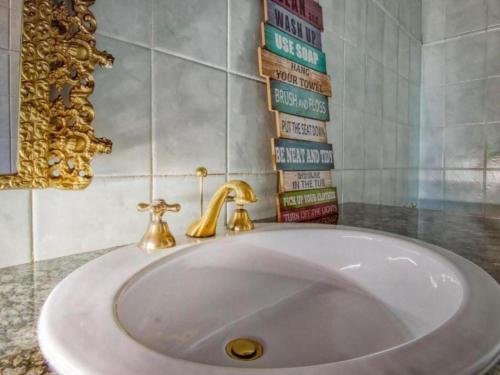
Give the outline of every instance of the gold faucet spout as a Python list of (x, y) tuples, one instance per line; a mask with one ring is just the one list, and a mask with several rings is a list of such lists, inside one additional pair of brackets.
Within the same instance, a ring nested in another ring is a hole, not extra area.
[[(257, 199), (253, 190), (246, 182), (239, 180), (234, 180), (226, 183), (217, 190), (210, 201), (206, 211), (200, 220), (193, 223), (188, 229), (186, 234), (191, 237), (199, 238), (210, 237), (214, 236), (216, 233), (216, 228), (221, 209), (226, 201), (234, 201), (239, 206), (249, 203), (255, 203)], [(234, 196), (229, 194), (234, 193)]]

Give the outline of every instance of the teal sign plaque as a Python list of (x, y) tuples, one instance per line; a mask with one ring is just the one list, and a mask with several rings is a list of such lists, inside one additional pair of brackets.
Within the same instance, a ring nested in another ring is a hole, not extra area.
[(298, 39), (287, 34), (268, 24), (264, 24), (264, 35), (265, 47), (270, 51), (280, 56), (322, 73), (326, 73), (326, 57), (323, 52), (303, 42)]
[(326, 96), (299, 88), (280, 81), (272, 80), (270, 84), (271, 105), (273, 110), (289, 114), (308, 118), (323, 121), (329, 121), (330, 119), (328, 100)]
[(284, 139), (272, 139), (273, 149), (273, 159), (276, 170), (289, 171), (318, 171), (334, 169), (333, 149), (331, 144), (326, 144), (303, 141), (299, 141)]

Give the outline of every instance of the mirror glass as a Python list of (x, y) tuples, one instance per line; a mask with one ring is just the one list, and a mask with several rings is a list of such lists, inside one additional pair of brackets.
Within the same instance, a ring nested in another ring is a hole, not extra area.
[(21, 30), (21, 18), (22, 10), (20, 6), (21, 2), (10, 2), (11, 6), (8, 10), (8, 36), (2, 45), (2, 40), (0, 40), (0, 175), (16, 174), (18, 128), (19, 86), (19, 65)]

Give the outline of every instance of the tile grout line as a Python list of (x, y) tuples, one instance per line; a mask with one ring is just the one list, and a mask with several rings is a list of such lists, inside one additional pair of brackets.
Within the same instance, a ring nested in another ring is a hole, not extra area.
[[(365, 2), (364, 10), (364, 22), (361, 26), (362, 30), (361, 32), (362, 36), (360, 41), (360, 45), (356, 47), (359, 48), (364, 56), (364, 58), (362, 63), (363, 67), (363, 85), (364, 89), (363, 94), (363, 109), (359, 111), (363, 116), (363, 123), (365, 120), (367, 115), (364, 109), (366, 106), (367, 97), (366, 92), (367, 60), (368, 52), (367, 48), (366, 37), (368, 17), (368, 4), (369, 3)], [(366, 190), (365, 178), (367, 173), (366, 164), (366, 147), (365, 149), (367, 127), (363, 125), (362, 129), (363, 139), (363, 159), (362, 194), (361, 201), (364, 202), (367, 189)]]
[[(225, 163), (226, 161), (225, 170), (225, 178), (226, 182), (229, 181), (230, 161), (230, 117), (231, 99), (230, 91), (230, 86), (231, 54), (231, 44), (230, 40), (231, 32), (230, 34), (231, 26), (231, 7), (230, 0), (226, 0), (226, 15), (227, 19), (226, 26), (226, 118), (225, 141), (226, 148), (225, 153)], [(227, 223), (228, 217), (228, 206), (226, 203), (224, 211), (224, 223)]]
[(154, 0), (151, 0), (151, 32), (150, 41), (151, 45), (150, 52), (150, 110), (150, 125), (151, 147), (151, 162), (150, 169), (151, 173), (150, 182), (150, 199), (152, 202), (157, 194), (156, 189), (156, 180), (155, 176), (156, 166), (156, 153), (155, 130), (155, 98), (154, 91), (155, 87), (154, 74), (154, 64), (155, 56), (153, 47), (154, 43), (154, 7), (155, 3)]
[[(402, 77), (399, 72), (400, 63), (399, 52), (400, 34), (398, 31), (397, 36), (397, 43), (396, 41), (397, 49), (397, 55), (396, 70), (397, 74), (396, 79), (396, 112), (395, 116), (396, 122), (396, 130), (395, 134), (396, 138), (395, 149), (395, 165), (397, 169), (398, 167), (399, 143), (399, 135), (400, 121), (399, 106), (400, 78)], [(398, 183), (400, 176), (397, 172), (396, 177), (396, 199), (399, 200), (399, 194), (401, 194), (401, 191), (398, 191), (399, 187)], [(396, 205), (403, 205), (404, 198), (401, 200), (403, 201), (395, 202)]]
[[(446, 178), (446, 153), (445, 149), (446, 145), (445, 134), (445, 128), (443, 128), (442, 143), (442, 147), (441, 164), (443, 168), (441, 174), (442, 172), (442, 184), (441, 188), (442, 192), (442, 209), (446, 210), (447, 195), (446, 190), (447, 185)], [(447, 91), (445, 87), (443, 90), (443, 102), (441, 106), (443, 113), (444, 126), (446, 127), (447, 123), (448, 123), (446, 109), (447, 111)], [(446, 51), (444, 51), (444, 61), (443, 63), (445, 71), (446, 69)], [(446, 31), (446, 12), (445, 10), (444, 26)], [(447, 77), (444, 77), (445, 82)]]
[[(487, 134), (487, 124), (485, 123), (482, 130), (483, 136), (483, 147), (484, 145), (483, 156), (484, 165), (483, 172), (483, 178), (482, 207), (482, 212), (484, 217), (486, 217), (487, 205), (487, 176), (488, 152), (487, 147), (488, 149)], [(484, 120), (486, 120), (486, 113), (484, 113)]]
[(30, 222), (31, 226), (30, 235), (31, 236), (30, 241), (30, 250), (31, 248), (30, 257), (30, 261), (32, 264), (35, 262), (36, 254), (36, 250), (35, 241), (36, 235), (35, 214), (35, 191), (32, 189), (30, 192), (29, 200), (30, 202)]
[[(363, 46), (362, 50), (363, 58), (362, 64), (364, 69), (363, 84), (363, 94), (364, 98), (363, 109), (361, 112), (363, 116), (363, 123), (368, 115), (367, 110), (368, 87), (367, 87), (368, 66), (370, 57), (369, 56), (369, 49), (367, 48), (368, 14), (368, 5), (367, 3), (364, 10), (365, 14), (365, 21), (363, 26), (362, 38), (361, 45)], [(368, 127), (363, 125), (363, 185), (362, 202), (366, 202), (366, 197), (368, 190), (366, 187), (367, 167), (366, 169), (367, 159), (367, 153), (366, 149), (367, 137), (367, 133)]]
[(11, 51), (12, 49), (11, 27), (12, 23), (11, 16), (12, 0), (9, 0), (8, 4), (7, 5), (7, 42), (8, 50)]
[(453, 36), (449, 37), (445, 37), (442, 39), (434, 41), (421, 43), (423, 47), (427, 47), (434, 46), (462, 39), (469, 37), (485, 34), (489, 33), (490, 32), (495, 32), (500, 30), (500, 25), (497, 25), (489, 27), (483, 29), (477, 30), (472, 31)]
[[(379, 204), (383, 204), (383, 182), (384, 160), (384, 139), (383, 137), (385, 125), (384, 117), (385, 113), (384, 97), (382, 98), (381, 121), (381, 128), (380, 130), (382, 134), (381, 150), (380, 161), (380, 166), (379, 170), (380, 178)], [(382, 95), (384, 96), (385, 88), (385, 81), (384, 77), (385, 73), (384, 71), (385, 67), (384, 65), (385, 55), (385, 41), (386, 33), (385, 22), (384, 18), (384, 26), (382, 32), (382, 59), (381, 57), (382, 63)]]
[[(382, 62), (378, 62), (382, 67), (382, 78), (381, 76), (382, 84), (381, 113), (380, 126), (379, 131), (383, 134), (384, 120), (383, 121), (384, 115), (384, 102), (383, 98), (384, 86), (384, 67), (383, 63), (384, 59), (385, 29), (385, 18), (384, 20), (384, 26), (382, 30), (382, 45), (381, 58)], [(383, 176), (383, 135), (382, 136), (381, 151), (379, 157), (379, 166), (378, 170), (380, 185), (379, 183), (378, 204), (382, 204)], [(409, 61), (411, 63), (411, 57)]]
[[(171, 177), (175, 178), (184, 177), (196, 177), (196, 173), (189, 173), (167, 174), (148, 174), (126, 175), (95, 175), (93, 179), (137, 179), (150, 177), (161, 178)], [(269, 170), (262, 172), (237, 172), (239, 171), (227, 173), (225, 172), (220, 172), (210, 173), (210, 176), (232, 176), (237, 175), (256, 176), (260, 176), (271, 175), (277, 172)]]
[[(483, 116), (482, 132), (483, 138), (483, 176), (482, 199), (482, 216), (486, 218), (487, 206), (487, 176), (488, 154), (487, 147), (488, 149), (487, 134), (487, 123), (488, 115), (486, 106), (487, 98), (487, 84), (486, 80), (483, 84), (483, 95), (484, 99)], [(486, 49), (485, 54), (484, 69), (486, 76), (488, 73), (488, 41), (486, 40), (484, 48)]]
[[(343, 76), (342, 99), (342, 163), (340, 175), (342, 180), (341, 185), (341, 200), (340, 204), (343, 204), (344, 200), (344, 177), (345, 155), (345, 120), (346, 116), (345, 113), (346, 106), (345, 108), (346, 92), (346, 42), (342, 39), (343, 53)], [(343, 22), (344, 26), (344, 30), (343, 33), (345, 33), (346, 15), (346, 0), (343, 0), (344, 8), (344, 18)]]
[(500, 78), (500, 75), (492, 75), (490, 76), (486, 74), (484, 77), (479, 78), (475, 78), (464, 80), (452, 82), (445, 82), (444, 84), (434, 85), (429, 85), (423, 84), (422, 87), (424, 89), (432, 89), (447, 88), (447, 87), (476, 82), (482, 81), (486, 81), (492, 79), (496, 79)]

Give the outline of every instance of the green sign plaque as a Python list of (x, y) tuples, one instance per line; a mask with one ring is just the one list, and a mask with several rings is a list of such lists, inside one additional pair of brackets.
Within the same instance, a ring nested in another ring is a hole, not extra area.
[(268, 24), (263, 24), (263, 39), (266, 49), (280, 56), (322, 73), (326, 73), (326, 57), (323, 52), (303, 42), (298, 39), (287, 34)]
[(330, 119), (328, 100), (326, 96), (299, 88), (295, 86), (281, 82), (281, 81), (272, 80), (269, 86), (272, 110), (303, 117), (323, 121), (329, 121)]

